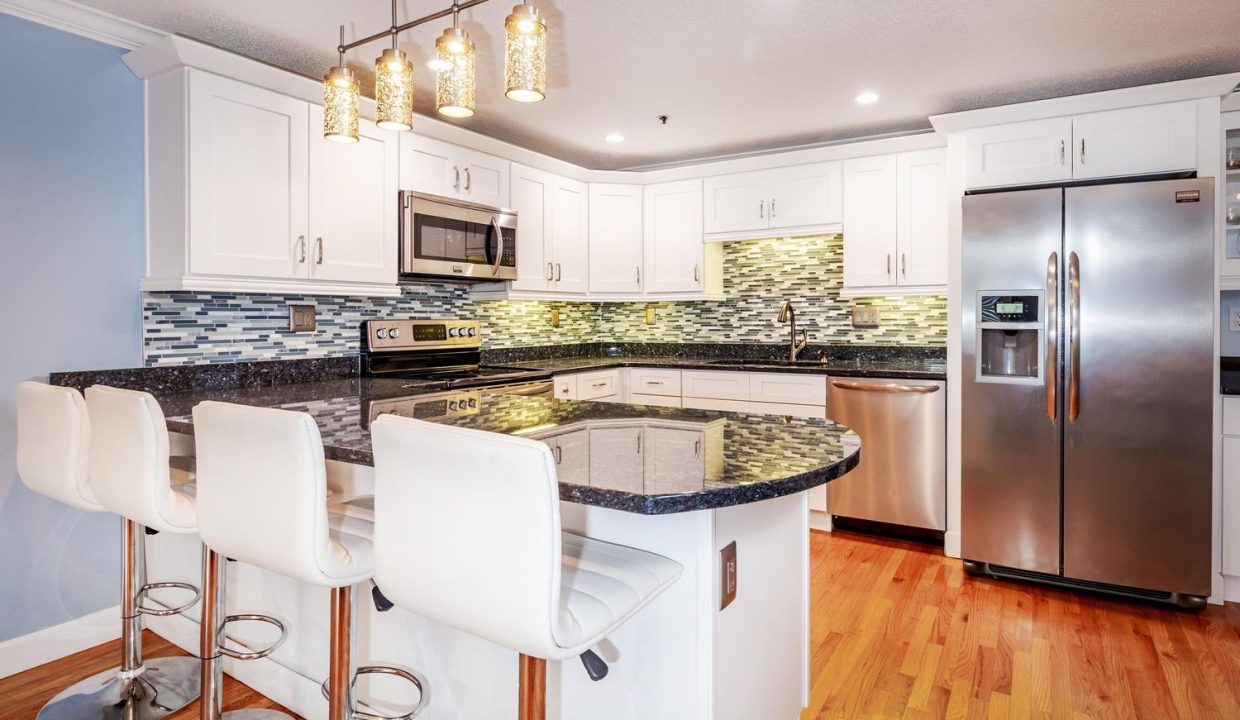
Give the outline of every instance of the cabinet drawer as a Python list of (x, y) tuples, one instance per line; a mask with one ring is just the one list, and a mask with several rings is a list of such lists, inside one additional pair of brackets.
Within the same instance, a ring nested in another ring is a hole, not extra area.
[(738, 372), (686, 371), (682, 373), (682, 396), (687, 397), (747, 401), (750, 397), (750, 382), (748, 373)]
[(658, 395), (635, 393), (631, 393), (629, 399), (629, 403), (634, 404), (661, 407), (674, 407), (678, 408), (682, 406), (681, 398), (663, 395)]
[(755, 402), (750, 402), (748, 411), (756, 414), (775, 415), (805, 418), (826, 419), (826, 409), (824, 405), (814, 405), (787, 403)]
[(629, 368), (629, 389), (631, 393), (648, 395), (681, 396), (681, 371), (677, 370), (637, 368)]
[(577, 374), (577, 395), (579, 400), (590, 400), (612, 396), (617, 393), (618, 370), (610, 370), (598, 372)]
[(826, 406), (826, 376), (806, 375), (787, 373), (750, 373), (749, 378), (749, 400), (757, 402)]
[(733, 400), (706, 398), (700, 398), (686, 397), (682, 399), (682, 407), (689, 409), (696, 409), (713, 410), (735, 412), (749, 412), (750, 408), (750, 402), (741, 400)]
[(572, 400), (577, 399), (578, 391), (577, 375), (562, 375), (554, 377), (553, 381), (554, 385), (554, 396), (559, 399)]
[(1223, 398), (1223, 433), (1226, 435), (1233, 435), (1240, 436), (1240, 397), (1235, 398)]

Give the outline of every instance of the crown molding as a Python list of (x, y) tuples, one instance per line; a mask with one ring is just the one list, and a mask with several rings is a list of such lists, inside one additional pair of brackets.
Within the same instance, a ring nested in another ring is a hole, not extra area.
[(138, 48), (165, 36), (165, 32), (98, 10), (66, 0), (0, 0), (0, 12), (8, 14), (111, 45), (129, 49)]

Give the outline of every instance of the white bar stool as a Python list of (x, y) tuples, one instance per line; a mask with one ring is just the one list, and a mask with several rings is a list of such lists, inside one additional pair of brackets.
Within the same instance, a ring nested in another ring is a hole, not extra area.
[(590, 649), (631, 618), (682, 574), (682, 565), (658, 555), (561, 531), (559, 491), (554, 459), (548, 445), (534, 440), (443, 425), (385, 414), (371, 425), (376, 474), (375, 517), (375, 579), (383, 594), (399, 607), (520, 652), (519, 717), (523, 720), (542, 720), (545, 716), (545, 661), (580, 657), (591, 679), (598, 681), (607, 674), (607, 665)]
[[(418, 673), (380, 665), (355, 668), (351, 648), (356, 617), (352, 607), (355, 587), (371, 579), (373, 571), (373, 526), (364, 513), (327, 506), (327, 480), (321, 436), (313, 419), (306, 413), (205, 401), (193, 409), (198, 475), (199, 528), (212, 568), (218, 568), (221, 555), (331, 590), (331, 629), (328, 678), (324, 690), (329, 702), (328, 720), (390, 720), (413, 718), (429, 703), (429, 686)], [(413, 683), (421, 693), (417, 705), (405, 714), (389, 715), (354, 709), (353, 688), (357, 674), (392, 674)], [(204, 569), (204, 608), (216, 607), (223, 599), (223, 572), (211, 579)], [(218, 649), (219, 625), (204, 620), (202, 627), (203, 657)], [(220, 717), (218, 703), (204, 688), (202, 720), (215, 720)], [(278, 712), (262, 717), (288, 717)]]
[[(75, 389), (25, 381), (17, 386), (18, 446), (17, 463), (20, 476), (31, 489), (84, 511), (119, 511), (112, 504), (118, 483), (125, 485), (125, 503), (141, 503), (139, 496), (151, 492), (162, 473), (166, 489), (169, 466), (165, 430), (162, 458), (158, 452), (158, 433), (148, 433), (139, 440), (146, 443), (142, 449), (131, 444), (139, 438), (126, 437), (126, 447), (111, 447), (130, 419), (119, 421), (108, 413), (96, 422), (93, 435), (87, 403)], [(198, 661), (192, 657), (171, 657), (143, 661), (141, 640), (142, 614), (169, 615), (190, 608), (197, 599), (197, 588), (183, 583), (145, 583), (144, 529), (127, 516), (123, 528), (122, 583), (122, 665), (81, 681), (59, 693), (38, 713), (39, 720), (90, 720), (112, 718), (151, 720), (163, 717), (191, 703), (198, 695)], [(194, 597), (184, 606), (170, 609), (146, 607), (140, 602), (150, 589), (174, 587), (194, 591)], [(157, 528), (183, 532), (157, 518), (151, 524)], [(124, 456), (146, 452), (139, 464)], [(104, 484), (94, 483), (101, 469)], [(141, 476), (128, 474), (140, 468)], [(163, 418), (159, 412), (158, 420), (161, 431)]]

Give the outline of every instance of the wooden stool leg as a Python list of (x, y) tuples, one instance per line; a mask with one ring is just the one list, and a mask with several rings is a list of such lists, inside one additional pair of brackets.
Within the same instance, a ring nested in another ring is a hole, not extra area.
[(519, 660), (519, 720), (545, 720), (546, 710), (546, 660), (521, 654)]

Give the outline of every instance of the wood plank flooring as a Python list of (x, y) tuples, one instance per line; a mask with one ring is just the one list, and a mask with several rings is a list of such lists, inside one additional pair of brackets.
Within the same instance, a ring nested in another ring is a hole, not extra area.
[[(939, 548), (837, 532), (812, 534), (811, 702), (801, 719), (944, 718), (965, 720), (998, 718), (1167, 720), (1175, 718), (1240, 719), (1240, 604), (1192, 613), (1023, 584), (965, 577), (958, 560), (943, 557)], [(115, 664), (120, 652), (118, 641), (0, 680), (0, 718), (28, 720), (62, 687)], [(254, 707), (280, 708), (238, 681), (226, 678), (225, 708)], [(178, 649), (149, 632), (145, 636), (147, 657), (181, 654)], [(197, 717), (196, 704), (170, 718), (188, 720)]]

